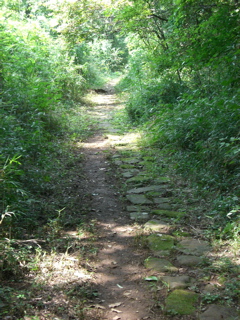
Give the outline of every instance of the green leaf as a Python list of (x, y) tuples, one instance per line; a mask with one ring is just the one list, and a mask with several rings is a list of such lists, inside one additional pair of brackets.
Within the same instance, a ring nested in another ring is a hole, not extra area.
[(158, 278), (155, 276), (150, 276), (143, 279), (146, 281), (158, 281)]

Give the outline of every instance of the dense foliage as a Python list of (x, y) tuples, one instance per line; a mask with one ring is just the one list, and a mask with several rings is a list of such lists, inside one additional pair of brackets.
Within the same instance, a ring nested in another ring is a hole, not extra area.
[[(87, 88), (95, 88), (102, 84), (104, 75), (117, 68), (122, 62), (126, 54), (122, 41), (116, 38), (106, 30), (106, 36), (100, 34), (95, 19), (95, 14), (101, 16), (101, 11), (97, 5), (91, 5), (86, 1), (82, 3), (77, 2), (40, 0), (36, 1), (22, 1), (8, 0), (1, 4), (0, 25), (0, 79), (1, 103), (0, 114), (1, 124), (0, 131), (1, 139), (0, 162), (0, 199), (2, 231), (3, 235), (8, 236), (8, 224), (12, 225), (14, 220), (19, 226), (19, 219), (24, 218), (21, 224), (22, 229), (29, 224), (37, 225), (36, 214), (42, 217), (44, 211), (39, 203), (42, 194), (50, 192), (53, 183), (50, 174), (56, 166), (51, 165), (55, 162), (55, 151), (59, 151), (58, 139), (66, 138), (66, 133), (75, 139), (81, 139), (89, 133), (86, 115), (78, 111), (79, 119), (77, 120), (74, 103), (80, 102)], [(73, 23), (81, 24), (81, 28), (74, 28)]]
[[(6, 9), (2, 13), (0, 30), (1, 46), (0, 51), (1, 71), (1, 107), (0, 111), (1, 123), (1, 155), (0, 159), (1, 167), (1, 211), (6, 213), (13, 212), (16, 216), (30, 214), (31, 207), (30, 203), (32, 198), (29, 193), (29, 189), (41, 191), (41, 186), (47, 178), (42, 171), (52, 140), (52, 135), (56, 132), (60, 133), (58, 120), (54, 116), (54, 110), (60, 106), (60, 101), (64, 99), (76, 99), (77, 91), (81, 92), (84, 87), (84, 79), (76, 73), (75, 67), (65, 48), (51, 37), (37, 22), (16, 19), (13, 12)], [(4, 220), (8, 220), (6, 215)]]
[(206, 198), (214, 192), (218, 199), (212, 213), (214, 219), (225, 218), (228, 223), (226, 215), (230, 210), (235, 209), (235, 214), (231, 216), (236, 219), (239, 208), (240, 148), (239, 144), (240, 140), (239, 131), (240, 124), (239, 103), (240, 68), (239, 59), (240, 52), (239, 43), (239, 1), (206, 1), (196, 0), (156, 1), (117, 1), (116, 18), (122, 29), (128, 37), (128, 45), (130, 53), (130, 57), (125, 76), (121, 84), (121, 89), (129, 92), (127, 111), (132, 120), (137, 123), (145, 123), (148, 134), (148, 142), (158, 150), (165, 150), (170, 156), (169, 161), (175, 163), (175, 168), (182, 172), (186, 178), (196, 182), (197, 187), (203, 191)]

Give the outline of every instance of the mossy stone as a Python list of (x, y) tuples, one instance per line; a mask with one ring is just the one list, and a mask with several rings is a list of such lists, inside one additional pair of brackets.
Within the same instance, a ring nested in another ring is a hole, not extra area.
[(127, 206), (126, 208), (128, 212), (144, 212), (149, 211), (149, 208), (147, 206), (137, 205), (129, 205), (131, 206)]
[(137, 220), (135, 221), (145, 220), (145, 221), (149, 218), (149, 214), (146, 212), (131, 212), (130, 215), (131, 220)]
[(167, 223), (163, 221), (157, 220), (152, 219), (154, 220), (151, 220), (146, 223), (145, 223), (144, 227), (147, 229), (149, 229), (153, 231), (160, 232), (166, 232), (172, 227)]
[(158, 191), (163, 191), (165, 187), (164, 187), (161, 185), (153, 185), (151, 186), (142, 187), (138, 188), (134, 188), (132, 189), (127, 191), (127, 193), (132, 194), (132, 193), (134, 194), (147, 193), (147, 195), (150, 195), (151, 192), (157, 192), (159, 195)]
[(128, 183), (140, 183), (147, 182), (151, 181), (151, 178), (149, 176), (145, 175), (137, 175), (125, 181)]
[(185, 212), (182, 212), (167, 210), (156, 209), (151, 212), (154, 214), (164, 216), (172, 218), (179, 218), (183, 216), (184, 214), (185, 216)]
[(155, 182), (158, 183), (166, 183), (170, 182), (170, 179), (167, 177), (157, 177), (159, 178), (155, 179)]
[(142, 204), (152, 204), (152, 201), (146, 198), (144, 195), (140, 194), (130, 194), (125, 197), (131, 202), (131, 203), (135, 205)]
[(179, 270), (174, 266), (173, 266), (171, 262), (165, 259), (154, 257), (149, 257), (144, 261), (144, 265), (147, 269), (151, 269), (158, 272), (166, 272), (170, 271), (171, 272), (175, 272)]
[(213, 305), (209, 305), (208, 309), (202, 313), (199, 317), (199, 320), (235, 320), (240, 318), (240, 312), (236, 309), (233, 307), (226, 306), (222, 305), (218, 305), (212, 304)]
[(156, 199), (154, 196), (154, 203), (157, 204), (169, 203), (170, 201), (170, 199), (166, 198), (157, 197)]
[(174, 237), (170, 236), (171, 235), (157, 234), (150, 234), (152, 235), (148, 236), (148, 240), (149, 246), (152, 251), (170, 251), (174, 246)]
[[(171, 204), (167, 203), (157, 203), (157, 207), (161, 210), (172, 210), (173, 209)], [(156, 203), (155, 200), (154, 198), (154, 203)]]
[(123, 169), (133, 169), (136, 167), (134, 165), (126, 164), (122, 164), (120, 167)]
[(202, 260), (202, 258), (198, 256), (190, 255), (178, 255), (180, 256), (176, 256), (177, 261), (183, 266), (194, 267), (192, 266), (197, 266)]
[(207, 254), (211, 249), (210, 245), (208, 242), (201, 240), (193, 238), (189, 238), (181, 241), (179, 243), (177, 247), (177, 250), (187, 255), (191, 255), (200, 256)]
[(130, 178), (134, 176), (139, 173), (139, 170), (135, 169), (128, 169), (130, 170), (125, 170), (122, 172), (122, 176), (125, 178)]
[(138, 158), (122, 158), (124, 159), (120, 159), (125, 163), (130, 164), (134, 164), (139, 163), (140, 159)]
[[(157, 197), (161, 197), (165, 190), (166, 189), (162, 187), (160, 190), (161, 191), (150, 191), (146, 193), (148, 197), (156, 198)], [(166, 202), (170, 201), (168, 200), (169, 201), (164, 201)], [(167, 199), (166, 197), (165, 199)]]
[(165, 309), (167, 313), (176, 313), (180, 315), (189, 315), (194, 313), (196, 309), (195, 305), (198, 299), (198, 295), (194, 292), (192, 292), (187, 290), (177, 289), (172, 292), (168, 296), (165, 301), (166, 306)]
[(120, 166), (122, 163), (122, 161), (117, 159), (118, 160), (114, 160), (115, 165)]

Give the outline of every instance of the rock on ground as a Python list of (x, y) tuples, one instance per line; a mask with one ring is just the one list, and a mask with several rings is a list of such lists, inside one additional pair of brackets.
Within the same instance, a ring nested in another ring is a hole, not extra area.
[(207, 310), (200, 315), (199, 320), (236, 320), (240, 319), (240, 313), (239, 313), (234, 309), (233, 308), (221, 305), (211, 304), (207, 309)]

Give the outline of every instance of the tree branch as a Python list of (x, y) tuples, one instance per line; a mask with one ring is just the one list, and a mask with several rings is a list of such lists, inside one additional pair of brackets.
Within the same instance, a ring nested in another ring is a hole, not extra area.
[(153, 13), (153, 14), (150, 15), (150, 17), (153, 17), (158, 19), (159, 20), (163, 21), (168, 22), (168, 19), (162, 17), (158, 15)]

